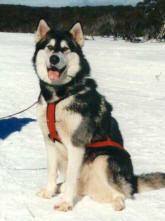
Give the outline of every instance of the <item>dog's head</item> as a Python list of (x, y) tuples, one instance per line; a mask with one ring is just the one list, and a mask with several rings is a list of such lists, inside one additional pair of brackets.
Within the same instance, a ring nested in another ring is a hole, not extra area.
[(50, 85), (61, 85), (66, 84), (72, 80), (81, 69), (80, 61), (81, 57), (83, 57), (81, 49), (84, 43), (83, 32), (80, 23), (76, 23), (69, 31), (58, 31), (50, 29), (50, 28), (44, 20), (41, 20), (37, 29), (36, 36), (36, 50), (34, 55), (33, 60), (37, 75), (38, 75), (39, 79), (46, 83)]

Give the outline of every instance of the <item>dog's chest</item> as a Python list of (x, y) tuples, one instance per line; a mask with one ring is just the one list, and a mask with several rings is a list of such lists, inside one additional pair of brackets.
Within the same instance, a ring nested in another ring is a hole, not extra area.
[[(73, 97), (70, 97), (66, 99), (61, 101), (57, 104), (55, 106), (55, 125), (56, 131), (61, 139), (63, 143), (67, 143), (71, 141), (73, 135), (78, 128), (82, 121), (82, 119), (81, 115), (72, 111), (68, 108), (71, 103), (72, 103), (73, 99)], [(39, 111), (39, 116), (40, 125), (45, 128), (44, 129), (45, 133), (49, 134), (49, 131), (47, 123), (47, 108), (48, 106), (46, 102), (42, 98), (42, 103), (38, 106), (40, 106)]]
[(72, 111), (68, 108), (71, 103), (73, 100), (73, 98), (71, 97), (61, 102), (56, 105), (55, 115), (56, 121), (56, 129), (59, 135), (62, 140), (62, 142), (66, 143), (71, 141), (73, 135), (80, 125), (82, 121), (82, 119), (81, 115)]

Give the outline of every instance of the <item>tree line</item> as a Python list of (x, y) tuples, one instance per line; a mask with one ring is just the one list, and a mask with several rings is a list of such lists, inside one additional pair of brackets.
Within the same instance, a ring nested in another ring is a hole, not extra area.
[(60, 8), (38, 7), (33, 7), (9, 5), (0, 5), (0, 31), (5, 32), (26, 32), (34, 33), (40, 19), (45, 19), (49, 25), (58, 29), (65, 29), (71, 27), (72, 24), (79, 21), (83, 24), (83, 30), (86, 35), (94, 36), (98, 35), (105, 36), (114, 36), (115, 39), (119, 37), (131, 41), (137, 41), (139, 37), (143, 37), (146, 39), (150, 39), (154, 38), (165, 39), (165, 0), (145, 0), (142, 2), (138, 3), (135, 7), (131, 6), (102, 6), (92, 7), (88, 6), (84, 7), (66, 7)]

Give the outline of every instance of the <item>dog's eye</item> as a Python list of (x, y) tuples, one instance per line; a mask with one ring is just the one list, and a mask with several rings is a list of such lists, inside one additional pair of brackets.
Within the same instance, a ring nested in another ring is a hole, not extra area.
[(64, 47), (60, 49), (62, 50), (60, 51), (65, 52), (69, 50), (69, 48), (68, 47)]
[(47, 47), (49, 50), (53, 50), (54, 49), (53, 46), (49, 45)]

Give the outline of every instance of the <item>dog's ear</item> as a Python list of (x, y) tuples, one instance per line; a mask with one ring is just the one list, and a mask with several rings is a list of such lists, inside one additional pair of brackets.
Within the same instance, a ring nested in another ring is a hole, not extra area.
[(72, 35), (74, 39), (80, 46), (81, 48), (84, 44), (84, 40), (82, 28), (80, 23), (79, 22), (75, 24), (75, 26), (74, 24), (70, 30), (70, 32)]
[(50, 29), (46, 22), (44, 21), (46, 20), (41, 19), (43, 20), (40, 20), (36, 33), (35, 38), (36, 43), (40, 41), (40, 40), (45, 38), (46, 34)]

